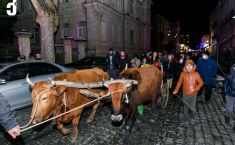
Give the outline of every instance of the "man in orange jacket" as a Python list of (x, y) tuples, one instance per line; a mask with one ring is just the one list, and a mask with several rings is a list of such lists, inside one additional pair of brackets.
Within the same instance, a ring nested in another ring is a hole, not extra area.
[[(186, 61), (182, 72), (178, 81), (175, 89), (173, 93), (175, 95), (177, 94), (182, 84), (183, 86), (182, 90), (183, 94), (183, 99), (186, 104), (187, 102), (187, 106), (184, 106), (185, 125), (186, 127), (189, 125), (189, 121), (190, 123), (193, 127), (195, 123), (195, 119), (196, 113), (191, 110), (195, 110), (196, 106), (197, 93), (203, 85), (203, 82), (198, 72), (194, 71), (196, 70), (196, 66), (194, 62), (190, 59)], [(188, 107), (190, 106), (191, 108)]]

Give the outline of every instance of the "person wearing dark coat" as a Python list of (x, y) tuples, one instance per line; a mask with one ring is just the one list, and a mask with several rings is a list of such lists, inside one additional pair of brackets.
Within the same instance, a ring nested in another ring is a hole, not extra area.
[(121, 51), (120, 54), (119, 64), (118, 62), (119, 66), (119, 72), (120, 72), (126, 68), (130, 68), (131, 67), (131, 63), (128, 57), (125, 52), (126, 51)]
[(107, 65), (108, 65), (107, 68), (107, 73), (108, 73), (110, 77), (115, 78), (117, 77), (118, 63), (119, 62), (117, 54), (114, 53), (112, 47), (111, 49), (110, 47), (109, 52), (106, 57)]
[(14, 111), (12, 111), (10, 106), (8, 102), (3, 96), (0, 92), (0, 124), (4, 129), (11, 137), (15, 139), (16, 137), (20, 135), (20, 128), (17, 122), (16, 123), (16, 119), (14, 115)]
[[(224, 90), (226, 97), (226, 101), (225, 118), (225, 123), (228, 124), (230, 123), (230, 118), (233, 111), (233, 107), (235, 102), (235, 65), (234, 63), (231, 67), (230, 72), (231, 73), (227, 75), (224, 83)], [(234, 125), (234, 131), (235, 129), (235, 123)]]
[(175, 75), (177, 71), (177, 65), (173, 59), (171, 54), (169, 54), (167, 58), (167, 61), (165, 63), (163, 67), (165, 68), (163, 69), (166, 75), (167, 83), (169, 89), (171, 89), (173, 80)]
[[(212, 91), (212, 87), (214, 82), (214, 77), (216, 76), (217, 70), (217, 64), (214, 60), (209, 57), (209, 53), (208, 51), (204, 51), (202, 54), (202, 58), (199, 59), (197, 63), (197, 70), (202, 78), (204, 83), (205, 95), (205, 99), (206, 103), (209, 103), (210, 101)], [(201, 89), (198, 94), (198, 96), (201, 96), (202, 93), (202, 89)]]

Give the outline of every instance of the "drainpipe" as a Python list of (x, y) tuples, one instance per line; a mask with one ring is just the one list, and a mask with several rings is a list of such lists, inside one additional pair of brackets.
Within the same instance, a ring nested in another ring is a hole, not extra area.
[(87, 54), (89, 47), (88, 34), (88, 16), (87, 9), (85, 5), (86, 3), (87, 5), (87, 0), (84, 1), (86, 2), (82, 4), (83, 7), (85, 11), (85, 15), (86, 27), (86, 44), (87, 44), (85, 52), (85, 56), (87, 56)]
[(125, 21), (126, 17), (125, 12), (125, 0), (123, 0), (123, 49), (125, 52)]
[(221, 1), (218, 2), (217, 15), (217, 28), (216, 26), (217, 36), (216, 35), (217, 39), (216, 52), (216, 56), (217, 64), (218, 64), (219, 53), (220, 45), (220, 26), (221, 20), (220, 15)]

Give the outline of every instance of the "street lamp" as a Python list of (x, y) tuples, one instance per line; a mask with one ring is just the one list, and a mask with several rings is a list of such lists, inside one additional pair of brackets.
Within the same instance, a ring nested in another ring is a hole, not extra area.
[(234, 19), (235, 19), (235, 15), (231, 17), (233, 18)]

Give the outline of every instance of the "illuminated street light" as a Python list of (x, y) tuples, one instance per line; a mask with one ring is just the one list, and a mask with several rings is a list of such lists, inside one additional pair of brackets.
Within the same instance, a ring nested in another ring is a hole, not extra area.
[(235, 15), (231, 18), (235, 19)]

